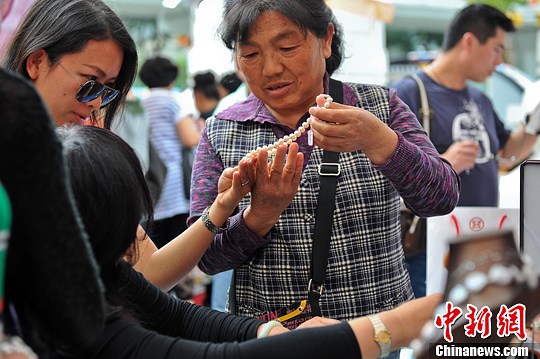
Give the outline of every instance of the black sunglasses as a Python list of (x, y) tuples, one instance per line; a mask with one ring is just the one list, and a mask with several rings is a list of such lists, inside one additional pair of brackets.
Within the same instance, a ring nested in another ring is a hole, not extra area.
[(99, 82), (95, 80), (90, 80), (82, 84), (78, 81), (76, 77), (61, 64), (59, 60), (55, 62), (78, 83), (80, 87), (76, 94), (76, 99), (82, 103), (86, 103), (94, 100), (101, 96), (102, 99), (100, 108), (104, 107), (111, 103), (117, 96), (119, 94), (119, 90), (114, 89)]

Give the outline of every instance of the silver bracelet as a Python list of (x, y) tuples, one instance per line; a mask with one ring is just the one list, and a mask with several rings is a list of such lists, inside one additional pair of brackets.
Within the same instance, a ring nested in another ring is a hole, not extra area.
[(257, 334), (257, 338), (260, 338), (267, 337), (272, 329), (276, 327), (283, 327), (283, 326), (280, 322), (276, 320), (272, 320), (262, 325), (262, 327), (258, 335)]
[(228, 229), (229, 223), (229, 219), (227, 219), (227, 221), (224, 226), (225, 227), (219, 227), (214, 224), (209, 218), (209, 213), (210, 207), (206, 207), (201, 216), (202, 221), (205, 226), (207, 229), (215, 234), (219, 234), (224, 232)]

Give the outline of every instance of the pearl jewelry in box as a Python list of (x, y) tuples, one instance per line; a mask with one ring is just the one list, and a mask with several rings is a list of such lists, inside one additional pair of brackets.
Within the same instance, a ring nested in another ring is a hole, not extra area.
[(427, 220), (427, 261), (426, 290), (427, 294), (440, 293), (444, 291), (448, 272), (444, 266), (445, 257), (449, 250), (449, 242), (465, 237), (500, 231), (512, 231), (518, 249), (519, 247), (519, 209), (515, 208), (473, 207), (456, 207), (454, 211), (447, 215), (429, 218)]

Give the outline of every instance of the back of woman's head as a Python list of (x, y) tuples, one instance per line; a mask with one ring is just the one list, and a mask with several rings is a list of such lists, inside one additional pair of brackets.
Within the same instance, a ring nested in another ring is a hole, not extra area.
[(262, 13), (269, 11), (278, 11), (290, 19), (306, 32), (310, 32), (315, 36), (320, 39), (324, 38), (327, 33), (329, 24), (333, 22), (334, 28), (334, 33), (331, 46), (332, 54), (326, 61), (326, 70), (331, 76), (336, 69), (341, 65), (343, 54), (343, 43), (341, 26), (337, 21), (332, 12), (324, 0), (262, 0), (258, 1), (246, 0), (226, 0), (225, 2), (222, 22), (218, 30), (224, 43), (229, 49), (234, 50), (236, 43), (246, 40), (249, 36), (249, 32), (251, 27)]
[(160, 57), (156, 57), (148, 59), (144, 62), (139, 72), (139, 77), (144, 84), (150, 88), (155, 88), (166, 87), (172, 84), (176, 79), (178, 75), (178, 66), (166, 58)]
[(224, 74), (221, 78), (219, 84), (227, 93), (231, 93), (237, 90), (240, 85), (242, 84), (242, 80), (237, 74), (235, 71)]
[(138, 157), (130, 146), (118, 136), (108, 130), (91, 126), (71, 126), (58, 128), (57, 132), (63, 145), (63, 152), (68, 169), (68, 173), (77, 205), (101, 271), (102, 279), (109, 290), (114, 281), (114, 268), (119, 260), (135, 241), (137, 226), (141, 219), (152, 212), (152, 204), (145, 178)]
[(194, 82), (194, 90), (203, 94), (206, 98), (211, 99), (219, 100), (220, 98), (218, 90), (218, 84), (215, 76), (213, 72), (207, 71), (209, 72), (198, 73), (193, 76)]
[(36, 51), (44, 49), (49, 56), (50, 60), (59, 60), (63, 55), (80, 52), (90, 40), (100, 41), (110, 39), (115, 40), (124, 51), (124, 59), (118, 76), (113, 86), (120, 91), (119, 97), (104, 109), (105, 113), (103, 119), (105, 127), (109, 128), (120, 105), (127, 95), (136, 75), (137, 67), (137, 58), (136, 45), (122, 21), (102, 0), (35, 0), (25, 16), (5, 50), (2, 60), (1, 66), (7, 70), (20, 73), (24, 77), (29, 78), (26, 68), (26, 63), (29, 56)]

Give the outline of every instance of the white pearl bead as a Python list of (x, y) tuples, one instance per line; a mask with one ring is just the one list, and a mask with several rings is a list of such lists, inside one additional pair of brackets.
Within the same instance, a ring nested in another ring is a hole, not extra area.
[(511, 269), (504, 266), (502, 264), (496, 263), (490, 267), (488, 275), (490, 282), (505, 285), (511, 284), (514, 278), (515, 274), (511, 272)]
[(473, 293), (476, 293), (480, 291), (485, 288), (485, 287), (488, 283), (488, 278), (486, 274), (481, 272), (472, 272), (467, 275), (464, 281), (464, 284), (467, 289)]
[(468, 298), (469, 294), (467, 290), (463, 285), (459, 284), (457, 284), (450, 292), (448, 296), (448, 299), (456, 304), (459, 304), (463, 302)]

